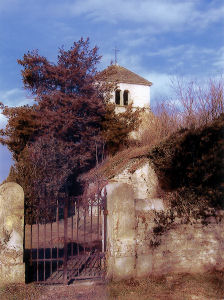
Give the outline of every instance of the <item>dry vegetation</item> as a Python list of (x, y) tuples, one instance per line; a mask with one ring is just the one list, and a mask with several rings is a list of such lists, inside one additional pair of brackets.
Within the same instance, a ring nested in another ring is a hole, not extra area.
[[(113, 156), (108, 156), (106, 160), (101, 164), (100, 164), (82, 177), (81, 178), (82, 180), (89, 181), (94, 181), (95, 179), (96, 178), (100, 180), (105, 180), (105, 181), (112, 178), (119, 173), (124, 169), (125, 169), (129, 166), (131, 167), (134, 160), (135, 159), (139, 165), (145, 162), (147, 155), (149, 152), (149, 148), (148, 146), (144, 146), (142, 147), (134, 147), (123, 150), (119, 152)], [(133, 160), (133, 161), (132, 163), (131, 160)]]
[[(178, 101), (159, 104), (153, 109), (153, 112), (145, 113), (142, 122), (141, 129), (138, 133), (138, 139), (134, 145), (128, 145), (128, 148), (119, 152), (113, 156), (109, 156), (102, 164), (91, 170), (88, 174), (83, 176), (85, 181), (90, 182), (103, 181), (105, 182), (124, 170), (128, 168), (132, 173), (149, 159), (154, 163), (156, 171), (160, 181), (161, 190), (168, 192), (184, 187), (186, 182), (190, 187), (195, 185), (195, 181), (205, 181), (212, 177), (218, 169), (217, 167), (218, 163), (222, 165), (223, 128), (224, 103), (224, 81), (221, 77), (219, 80), (211, 80), (206, 84), (201, 84), (201, 86), (195, 82), (184, 83), (179, 80), (175, 80), (175, 89)], [(187, 171), (188, 177), (185, 182), (172, 187), (170, 181), (174, 185), (176, 179), (180, 180)], [(177, 178), (173, 178), (173, 172), (178, 174)], [(197, 198), (200, 191), (194, 195)], [(197, 187), (201, 183), (196, 182)], [(175, 195), (167, 195), (172, 198)], [(186, 192), (182, 190), (182, 195)], [(193, 178), (190, 183), (190, 177)]]
[(192, 275), (188, 274), (180, 274), (157, 277), (151, 277), (139, 280), (130, 279), (125, 281), (104, 283), (96, 282), (95, 283), (87, 282), (83, 284), (76, 283), (69, 286), (63, 286), (59, 285), (51, 286), (42, 286), (30, 284), (28, 285), (11, 285), (0, 289), (0, 300), (27, 300), (31, 299), (42, 300), (47, 300), (52, 299), (57, 300), (61, 299), (76, 300), (128, 300), (191, 300), (222, 300), (224, 293), (224, 274), (221, 272), (212, 272), (210, 273)]
[(158, 104), (152, 108), (153, 113), (146, 115), (143, 121), (143, 129), (140, 135), (140, 145), (145, 146), (146, 145), (152, 147), (156, 145), (168, 137), (175, 132), (181, 129), (194, 129), (208, 124), (219, 117), (224, 111), (224, 79), (221, 77), (220, 79), (210, 80), (207, 82), (199, 84), (195, 81), (187, 82), (181, 79), (177, 79), (173, 80), (172, 84), (175, 94), (176, 100), (170, 99)]

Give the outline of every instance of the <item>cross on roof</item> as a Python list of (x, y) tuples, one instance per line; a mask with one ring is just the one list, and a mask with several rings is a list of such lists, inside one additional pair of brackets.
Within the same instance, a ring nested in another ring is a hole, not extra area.
[(113, 49), (115, 53), (115, 65), (117, 65), (117, 52), (121, 51), (120, 50), (116, 48), (116, 45), (114, 49)]

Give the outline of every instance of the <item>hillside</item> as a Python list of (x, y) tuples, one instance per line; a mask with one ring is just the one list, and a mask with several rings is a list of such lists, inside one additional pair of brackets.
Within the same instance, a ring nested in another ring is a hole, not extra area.
[(219, 118), (208, 125), (200, 128), (178, 132), (162, 143), (150, 151), (148, 157), (153, 161), (157, 175), (159, 178), (160, 186), (163, 191), (170, 192), (176, 191), (189, 201), (191, 201), (196, 204), (200, 201), (204, 201), (210, 206), (218, 208), (224, 208), (223, 191), (224, 193), (224, 115), (221, 115)]
[(114, 156), (110, 157), (102, 164), (82, 177), (82, 181), (93, 182), (97, 180), (105, 182), (111, 179), (125, 169), (132, 173), (144, 164), (147, 160), (154, 165), (154, 169), (158, 177), (159, 181), (160, 190), (158, 195), (171, 201), (171, 205), (179, 205), (178, 201), (184, 202), (199, 207), (203, 207), (224, 208), (223, 194), (224, 188), (224, 114), (210, 124), (196, 129), (186, 130), (181, 130), (170, 137), (153, 148), (147, 147), (133, 147), (118, 153)]

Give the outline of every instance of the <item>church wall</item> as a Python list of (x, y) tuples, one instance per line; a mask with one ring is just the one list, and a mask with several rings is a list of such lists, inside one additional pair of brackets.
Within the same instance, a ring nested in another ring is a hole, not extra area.
[[(123, 92), (124, 90), (128, 90), (129, 92), (130, 98), (128, 99), (133, 102), (133, 106), (136, 107), (141, 107), (141, 108), (150, 106), (150, 86), (140, 85), (135, 84), (119, 83), (118, 85), (118, 89), (119, 89)], [(115, 102), (115, 95), (113, 95), (113, 100), (111, 101)]]

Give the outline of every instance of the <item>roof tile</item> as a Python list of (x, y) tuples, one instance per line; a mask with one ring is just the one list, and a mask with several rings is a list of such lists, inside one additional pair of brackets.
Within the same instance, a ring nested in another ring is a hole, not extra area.
[(152, 86), (152, 82), (149, 81), (131, 71), (121, 66), (117, 65), (111, 65), (102, 71), (100, 74), (103, 78), (113, 82), (124, 83), (135, 84)]

